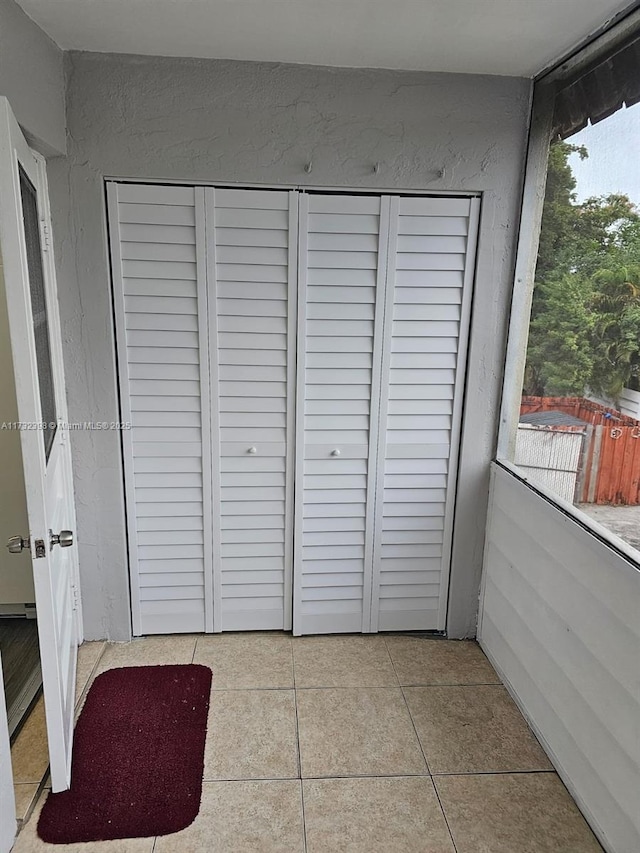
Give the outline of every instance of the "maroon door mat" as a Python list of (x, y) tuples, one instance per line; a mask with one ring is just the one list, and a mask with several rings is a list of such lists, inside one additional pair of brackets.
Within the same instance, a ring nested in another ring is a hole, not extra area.
[(48, 795), (38, 822), (38, 834), (43, 841), (60, 844), (170, 834), (185, 828), (195, 819), (200, 807), (209, 698), (212, 670), (199, 664), (131, 667), (110, 670), (95, 678), (75, 728), (71, 790)]

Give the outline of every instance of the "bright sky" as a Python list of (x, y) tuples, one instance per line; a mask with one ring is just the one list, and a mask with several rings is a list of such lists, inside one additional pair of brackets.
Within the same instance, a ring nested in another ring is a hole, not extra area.
[(625, 194), (640, 207), (640, 102), (627, 109), (623, 109), (593, 126), (588, 126), (566, 140), (572, 144), (585, 146), (589, 153), (588, 159), (581, 161), (577, 154), (572, 154), (569, 160), (577, 181), (576, 194), (579, 203), (589, 197), (617, 193)]

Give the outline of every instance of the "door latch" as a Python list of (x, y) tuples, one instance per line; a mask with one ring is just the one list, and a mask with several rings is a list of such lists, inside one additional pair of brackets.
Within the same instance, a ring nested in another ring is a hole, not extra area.
[[(24, 538), (18, 535), (10, 537), (7, 543), (7, 547), (10, 553), (14, 554), (19, 553), (26, 549), (30, 549), (31, 546), (29, 538)], [(43, 539), (34, 539), (34, 558), (42, 558), (46, 557), (46, 547)]]

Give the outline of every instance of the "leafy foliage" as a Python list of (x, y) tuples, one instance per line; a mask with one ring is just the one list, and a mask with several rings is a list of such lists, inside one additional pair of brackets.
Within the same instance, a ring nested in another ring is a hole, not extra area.
[(583, 159), (589, 156), (585, 148), (558, 141), (551, 147), (537, 265), (523, 393), (549, 396), (582, 395), (587, 387), (616, 401), (624, 386), (637, 384), (640, 374), (640, 213), (626, 195), (615, 194), (589, 199), (580, 204), (576, 200), (576, 183), (568, 158), (574, 151)]

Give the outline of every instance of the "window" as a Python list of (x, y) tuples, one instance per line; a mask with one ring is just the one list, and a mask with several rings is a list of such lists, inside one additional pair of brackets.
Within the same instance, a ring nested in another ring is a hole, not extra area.
[(29, 278), (36, 350), (37, 369), (41, 410), (42, 431), (44, 442), (46, 460), (48, 461), (57, 427), (57, 420), (52, 363), (51, 358), (42, 252), (40, 237), (37, 194), (35, 189), (24, 172), (20, 168), (20, 184)]
[[(529, 325), (520, 335), (520, 349), (526, 341), (526, 357), (511, 373), (512, 390), (505, 393), (505, 416), (509, 437), (501, 441), (502, 456), (533, 484), (569, 502), (640, 552), (640, 170), (637, 153), (640, 149), (640, 40), (637, 35), (627, 37), (596, 60), (580, 63), (568, 77), (538, 84), (545, 89), (546, 132), (544, 140), (546, 158), (547, 172), (535, 268)], [(516, 362), (517, 330), (523, 318), (513, 316), (509, 359)], [(520, 252), (528, 236), (520, 239)], [(528, 184), (536, 179), (529, 171)], [(532, 147), (542, 142), (532, 138)]]

